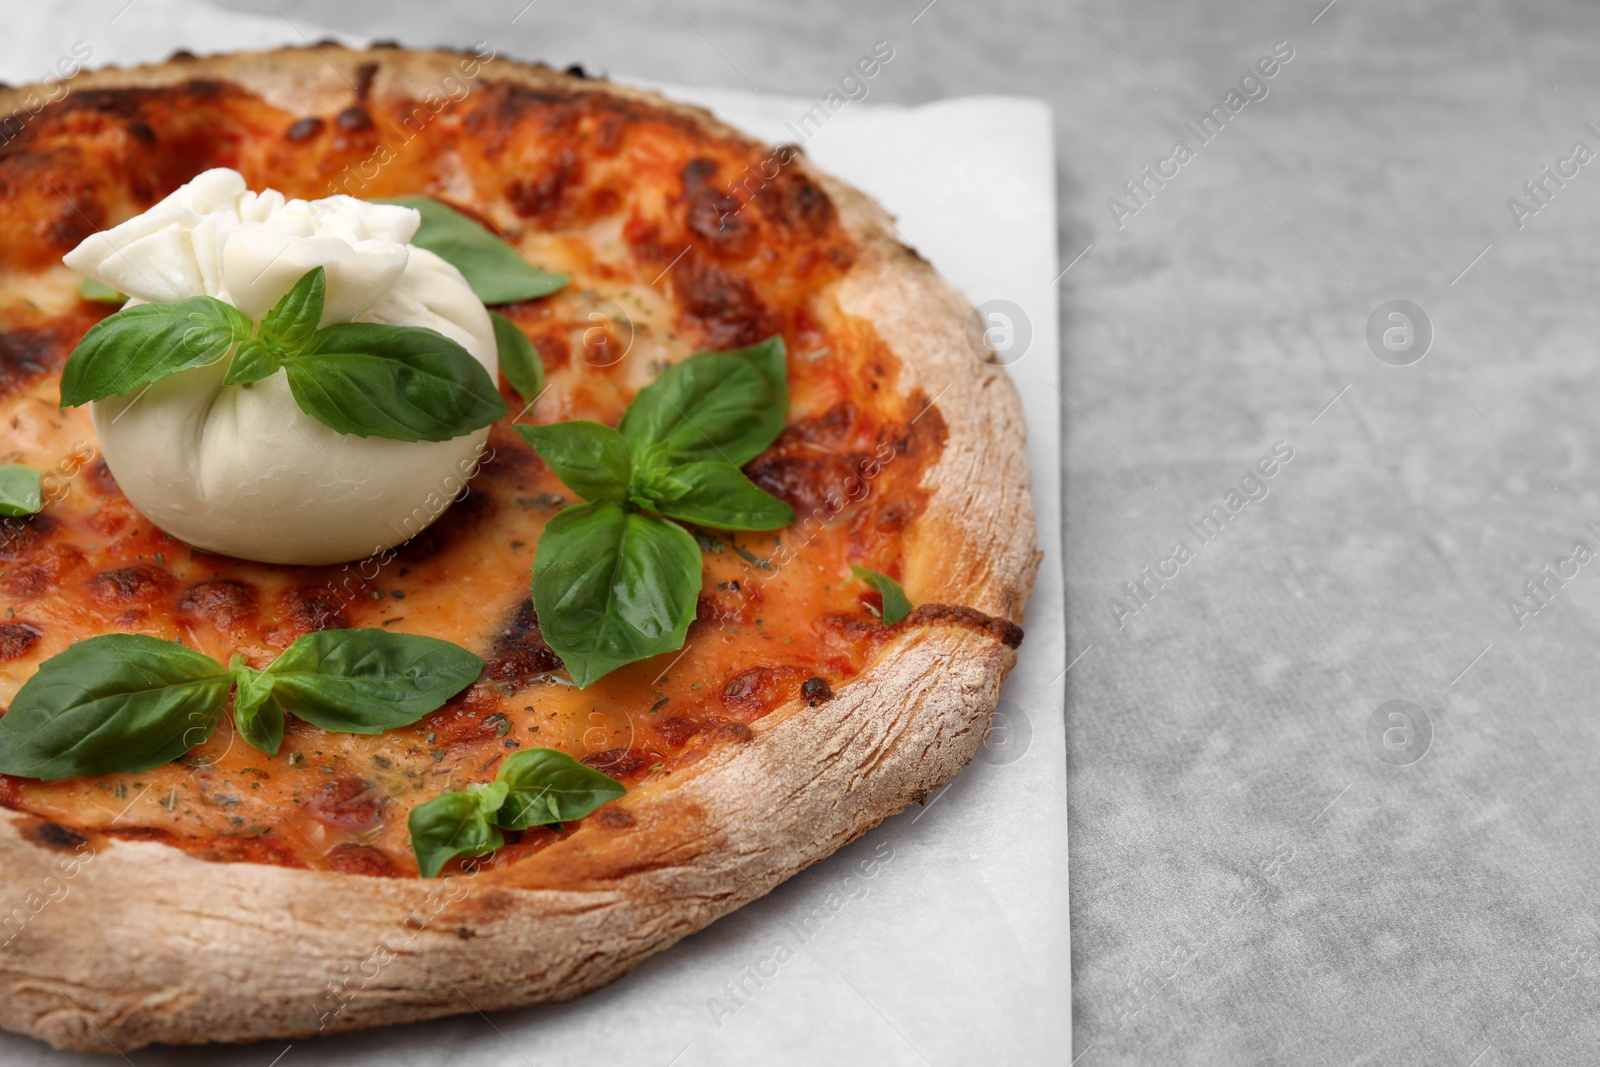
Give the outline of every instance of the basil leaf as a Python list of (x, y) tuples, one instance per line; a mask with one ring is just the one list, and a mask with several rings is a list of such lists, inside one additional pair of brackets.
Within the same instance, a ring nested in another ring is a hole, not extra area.
[(250, 667), (242, 662), (242, 657), (236, 657), (230, 669), (237, 684), (233, 705), (233, 716), (235, 728), (248, 744), (270, 755), (276, 755), (281, 747), (284, 725), (282, 707), (274, 695), (272, 680), (264, 678), (264, 672)]
[(479, 677), (485, 664), (481, 658), (447, 641), (374, 629), (320, 630), (301, 636), (262, 673), (274, 695), (299, 717), (328, 731), (369, 734), (412, 724), (439, 707)]
[(110, 396), (126, 394), (141, 386), (182, 371), (210, 364), (223, 357), (233, 345), (250, 337), (252, 325), (237, 309), (213, 297), (197, 297), (174, 304), (145, 304), (123, 309), (105, 318), (89, 330), (67, 359), (60, 383), (61, 407), (75, 407)]
[(78, 285), (77, 292), (83, 299), (95, 302), (111, 304), (120, 306), (128, 301), (128, 296), (90, 277), (84, 277)]
[(467, 216), (432, 198), (420, 196), (409, 196), (375, 201), (412, 208), (420, 212), (423, 221), (410, 243), (433, 252), (460, 270), (475, 294), (488, 306), (544, 296), (562, 289), (570, 280), (566, 275), (544, 270), (532, 264), (515, 248)]
[(446, 862), (459, 855), (477, 856), (492, 852), (504, 844), (503, 836), (480, 806), (478, 795), (470, 792), (454, 792), (443, 794), (414, 808), (408, 818), (408, 828), (421, 875), (426, 878), (436, 877)]
[(635, 397), (618, 428), (636, 454), (644, 446), (659, 443), (666, 445), (668, 458), (675, 464), (700, 460), (721, 460), (741, 467), (771, 444), (785, 426), (788, 406), (787, 374), (783, 339), (777, 336), (748, 349), (698, 354), (670, 367)]
[(302, 276), (268, 313), (261, 325), (261, 339), (288, 355), (297, 352), (305, 346), (316, 332), (323, 314), (326, 295), (326, 272), (324, 267), (317, 266)]
[(622, 665), (682, 647), (701, 586), (701, 556), (694, 539), (679, 526), (658, 518), (627, 512), (618, 504), (606, 502), (567, 507), (547, 524), (539, 540), (533, 570), (532, 595), (545, 640), (562, 659), (575, 682), (582, 688)]
[(791, 506), (761, 489), (731, 463), (713, 460), (685, 464), (671, 470), (671, 481), (676, 483), (652, 499), (651, 508), (664, 516), (718, 529), (737, 530), (769, 530), (787, 526), (795, 520), (795, 512)]
[(509, 787), (509, 796), (495, 815), (495, 820), (503, 829), (516, 830), (577, 820), (590, 814), (599, 807), (626, 794), (627, 790), (620, 782), (581, 763), (562, 751), (550, 748), (534, 748), (516, 752), (503, 761), (495, 779)]
[(491, 311), (490, 316), (496, 339), (500, 371), (517, 392), (531, 404), (543, 392), (545, 376), (544, 366), (534, 345), (515, 322), (500, 313)]
[(904, 619), (911, 611), (912, 607), (900, 583), (884, 574), (851, 563), (852, 576), (856, 580), (865, 582), (880, 593), (882, 602), (882, 618), (884, 623), (892, 625)]
[(786, 346), (781, 335), (775, 335), (755, 345), (740, 349), (725, 350), (722, 354), (739, 356), (761, 373), (777, 396), (786, 417), (789, 397), (788, 386)]
[(302, 410), (340, 433), (410, 441), (441, 441), (463, 436), (508, 415), (508, 410), (485, 368), (457, 343), (430, 329), (352, 323), (334, 325), (318, 331), (301, 351), (284, 359), (290, 389)]
[(567, 488), (585, 500), (620, 502), (627, 499), (631, 466), (626, 442), (616, 430), (598, 423), (584, 420), (572, 420), (544, 426), (516, 424), (512, 427), (539, 455)]
[(118, 772), (141, 772), (168, 762), (209, 738), (224, 713), (232, 675), (213, 659), (177, 643), (137, 634), (115, 634), (88, 638), (47, 659), (17, 693), (0, 722), (0, 773), (45, 780)]
[(239, 344), (223, 380), (223, 385), (245, 384), (266, 378), (277, 372), (282, 365), (266, 345), (256, 340), (249, 340)]
[(497, 780), (489, 783), (476, 783), (468, 786), (468, 791), (478, 798), (480, 807), (492, 819), (505, 802), (509, 794), (509, 786), (501, 781)]
[(0, 465), (0, 516), (14, 517), (36, 513), (43, 507), (40, 471), (19, 464)]

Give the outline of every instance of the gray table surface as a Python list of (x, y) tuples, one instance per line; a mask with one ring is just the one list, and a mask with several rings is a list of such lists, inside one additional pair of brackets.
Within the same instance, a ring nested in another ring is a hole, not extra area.
[[(1075, 1041), (1060, 1063), (1593, 1063), (1600, 1040), (1600, 929), (1590, 897), (1600, 875), (1595, 693), (1600, 689), (1600, 562), (1581, 564), (1600, 545), (1594, 236), (1600, 223), (1600, 162), (1546, 188), (1543, 207), (1520, 189), (1584, 143), (1600, 153), (1600, 69), (1590, 58), (1600, 12), (1569, 1), (1526, 12), (1500, 0), (1404, 3), (1108, 2), (715, 3), (432, 3), (222, 0), (230, 7), (299, 16), (341, 30), (462, 44), (487, 37), (508, 53), (678, 82), (816, 95), (869, 43), (887, 38), (898, 50), (873, 99), (911, 103), (984, 91), (1039, 95), (1056, 109), (1063, 265), (1088, 250), (1063, 278), (1069, 656), (1067, 696)], [(1375, 308), (1400, 297), (1419, 304), (1435, 335), (1425, 359), (1400, 367), (1378, 361), (1366, 332)], [(1278, 41), (1294, 51), (1207, 144), (1190, 131)], [(1294, 457), (1243, 488), (1251, 497), (1210, 542), (1188, 530), (1281, 441)], [(1107, 201), (1182, 138), (1195, 155), (1116, 218)], [(1147, 564), (1169, 574), (1136, 613), (1111, 606)], [(1389, 719), (1391, 700), (1411, 701), (1407, 719)], [(1523, 583), (1542, 580), (1548, 593), (1529, 601)], [(1163, 564), (1181, 539), (1193, 558)]]

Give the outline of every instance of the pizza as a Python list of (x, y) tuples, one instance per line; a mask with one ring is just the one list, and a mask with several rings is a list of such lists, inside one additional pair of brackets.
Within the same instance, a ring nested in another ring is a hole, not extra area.
[[(952, 778), (985, 739), (1038, 561), (1020, 404), (1007, 376), (970, 339), (968, 305), (894, 230), (872, 200), (814, 168), (798, 148), (762, 145), (703, 112), (633, 88), (477, 51), (348, 50), (327, 45), (83, 73), (41, 107), (29, 87), (0, 92), (9, 137), (0, 148), (0, 511), (0, 978), (0, 1026), (87, 1051), (316, 1034), (569, 999), (595, 989), (832, 852)], [(221, 415), (175, 437), (177, 384), (208, 376), (213, 395), (276, 397), (374, 463), (346, 492), (291, 466), (296, 440), (242, 440), (227, 485), (287, 482), (251, 497), (183, 480), (216, 474), (223, 445), (184, 453)], [(232, 211), (224, 228), (255, 276), (199, 295), (168, 279), (150, 235), (182, 213), (186, 249), (216, 238), (206, 196)], [(391, 317), (339, 303), (388, 255), (420, 274), (413, 301)], [(337, 537), (381, 512), (397, 484), (411, 515), (370, 552)], [(451, 259), (486, 232), (543, 283), (496, 290), (495, 248)], [(332, 367), (360, 346), (389, 377), (331, 379)], [(161, 721), (125, 671), (163, 678)]]

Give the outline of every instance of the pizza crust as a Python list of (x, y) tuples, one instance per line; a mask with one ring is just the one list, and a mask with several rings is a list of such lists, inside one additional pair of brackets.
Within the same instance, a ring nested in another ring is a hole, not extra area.
[[(451, 880), (399, 880), (200, 860), (160, 843), (100, 839), (81, 845), (30, 815), (0, 809), (0, 922), (20, 906), (27, 920), (0, 931), (0, 1025), (66, 1048), (124, 1052), (149, 1044), (288, 1038), (571, 999), (620, 977), (643, 959), (753, 899), (949, 781), (981, 745), (1015, 651), (988, 633), (953, 625), (908, 628), (885, 646), (877, 662), (816, 708), (792, 701), (744, 729), (728, 729), (705, 758), (604, 808), (570, 836), (511, 866)], [(1019, 623), (1038, 561), (1020, 402), (1004, 372), (975, 358), (967, 343), (968, 304), (922, 259), (895, 239), (880, 208), (845, 184), (814, 171), (798, 161), (831, 195), (860, 254), (838, 293), (844, 311), (870, 321), (901, 362), (900, 389), (938, 399), (948, 433), (940, 460), (924, 476), (930, 499), (906, 548), (906, 584), (915, 601), (960, 604)], [(81, 75), (73, 90), (220, 77), (305, 114), (351, 93), (344, 76), (362, 62), (380, 64), (372, 94), (428, 92), (462, 57), (449, 52), (354, 51), (325, 47), (198, 59)], [(496, 57), (487, 78), (572, 85), (572, 77)], [(625, 87), (583, 82), (731, 132), (706, 112)], [(0, 113), (16, 107), (27, 88), (0, 91)]]

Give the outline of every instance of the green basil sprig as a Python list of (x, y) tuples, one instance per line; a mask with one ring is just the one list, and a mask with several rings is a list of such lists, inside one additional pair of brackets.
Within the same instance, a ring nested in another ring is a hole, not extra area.
[(531, 404), (544, 390), (545, 374), (543, 364), (534, 345), (513, 321), (500, 313), (491, 311), (490, 315), (497, 343), (499, 368), (507, 380), (520, 395)]
[(793, 523), (794, 509), (752, 484), (739, 468), (771, 444), (784, 427), (788, 404), (786, 357), (781, 336), (749, 348), (696, 355), (670, 368), (635, 397), (617, 429), (581, 419), (544, 426), (513, 426), (569, 489), (588, 503), (567, 507), (547, 524), (538, 542), (532, 581), (533, 599), (544, 637), (581, 688), (621, 666), (682, 647), (701, 586), (701, 555), (693, 537), (673, 519), (719, 529), (765, 531)]
[(220, 300), (202, 296), (171, 304), (157, 303), (139, 305), (116, 312), (93, 326), (69, 355), (60, 382), (61, 407), (75, 407), (113, 395), (121, 395), (180, 372), (214, 363), (224, 357), (236, 344), (250, 337), (251, 323), (240, 311)]
[(0, 722), (0, 773), (44, 780), (119, 772), (139, 772), (167, 763), (208, 739), (227, 710), (229, 693), (236, 683), (235, 726), (249, 744), (275, 756), (282, 741), (284, 708), (327, 731), (367, 734), (414, 723), (479, 678), (484, 661), (465, 649), (438, 639), (373, 629), (315, 631), (298, 639), (266, 669), (255, 670), (236, 657), (230, 667), (183, 645), (140, 634), (111, 634), (86, 639), (47, 659), (19, 690)]
[(478, 856), (493, 852), (504, 845), (504, 837), (481, 806), (479, 793), (468, 791), (444, 794), (413, 809), (408, 819), (408, 826), (420, 874), (427, 878), (435, 877), (447, 861), (459, 855)]
[(85, 277), (80, 280), (77, 290), (79, 294), (83, 299), (93, 302), (112, 304), (120, 306), (128, 300), (128, 296), (92, 278)]
[(456, 856), (481, 856), (504, 846), (503, 830), (517, 830), (578, 820), (627, 793), (624, 785), (553, 748), (536, 748), (515, 752), (502, 763), (493, 782), (473, 784), (464, 792), (445, 793), (412, 809), (408, 822), (413, 848), (422, 876), (435, 878), (444, 864)]
[(912, 611), (912, 606), (900, 582), (883, 574), (851, 563), (852, 577), (856, 580), (866, 583), (880, 594), (882, 603), (882, 619), (885, 624), (891, 625), (901, 621)]
[(198, 297), (174, 304), (144, 304), (119, 311), (92, 327), (69, 357), (61, 381), (61, 404), (66, 408), (125, 393), (182, 371), (209, 365), (233, 353), (223, 384), (249, 384), (283, 370), (295, 401), (302, 410), (339, 433), (413, 441), (442, 441), (468, 434), (508, 414), (495, 384), (481, 364), (457, 343), (430, 329), (350, 322), (318, 329), (325, 303), (326, 273), (320, 265), (303, 275), (262, 321), (259, 332), (241, 312), (216, 298)]
[(422, 215), (421, 224), (410, 243), (433, 252), (460, 271), (475, 294), (487, 305), (501, 304), (544, 296), (559, 290), (570, 282), (569, 276), (534, 266), (513, 247), (472, 219), (436, 200), (423, 196), (408, 196), (374, 201), (416, 209)]
[(0, 465), (0, 516), (15, 517), (36, 513), (41, 510), (43, 503), (40, 472), (20, 464)]

